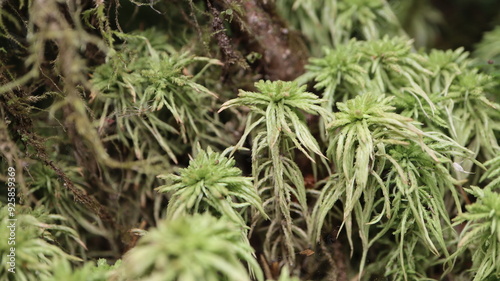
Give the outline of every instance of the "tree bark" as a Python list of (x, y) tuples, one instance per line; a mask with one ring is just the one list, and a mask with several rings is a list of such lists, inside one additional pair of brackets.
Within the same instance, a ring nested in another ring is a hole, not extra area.
[(308, 58), (308, 50), (300, 34), (289, 29), (284, 21), (277, 13), (275, 5), (271, 1), (253, 0), (218, 0), (217, 2), (225, 9), (232, 9), (236, 14), (235, 18), (246, 36), (243, 40), (249, 50), (260, 53), (262, 57), (261, 61), (262, 65), (262, 70), (265, 78), (271, 80), (281, 80), (288, 81), (293, 80), (302, 74)]

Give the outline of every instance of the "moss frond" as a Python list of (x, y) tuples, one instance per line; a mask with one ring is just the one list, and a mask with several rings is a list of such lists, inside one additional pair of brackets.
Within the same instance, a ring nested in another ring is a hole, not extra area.
[(169, 205), (167, 211), (166, 219), (171, 220), (176, 219), (184, 215), (204, 212), (208, 212), (216, 216), (222, 216), (233, 221), (242, 227), (246, 227), (247, 224), (241, 213), (249, 206), (259, 211), (263, 216), (267, 218), (262, 205), (261, 199), (254, 188), (251, 178), (241, 176), (241, 170), (235, 166), (235, 160), (231, 158), (227, 158), (222, 154), (214, 152), (209, 147), (206, 151), (200, 150), (195, 158), (191, 160), (188, 167), (179, 171), (179, 175), (172, 174), (166, 175), (160, 175), (159, 178), (167, 180), (169, 184), (156, 188), (160, 192), (172, 192)]
[(262, 272), (257, 262), (253, 256), (253, 249), (241, 239), (240, 227), (224, 219), (217, 219), (207, 214), (195, 214), (195, 215), (181, 217), (175, 220), (162, 221), (156, 228), (151, 230), (139, 240), (138, 245), (124, 256), (122, 267), (124, 271), (125, 280), (155, 280), (159, 278), (166, 281), (185, 280), (198, 280), (215, 281), (219, 280), (250, 281), (250, 275), (241, 262), (246, 262), (254, 273), (259, 281), (263, 280)]

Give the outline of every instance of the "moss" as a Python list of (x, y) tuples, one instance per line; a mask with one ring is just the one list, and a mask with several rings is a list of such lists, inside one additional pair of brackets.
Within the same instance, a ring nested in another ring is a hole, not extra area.
[[(380, 277), (390, 280), (491, 280), (498, 278), (497, 251), (499, 160), (500, 115), (497, 54), (498, 29), (488, 33), (475, 51), (455, 50), (417, 50), (417, 46), (433, 41), (438, 30), (417, 28), (439, 20), (431, 2), (408, 1), (406, 5), (378, 0), (343, 1), (280, 0), (218, 1), (51, 1), (3, 1), (0, 5), (0, 165), (0, 179), (9, 189), (0, 190), (2, 204), (15, 200), (18, 223), (18, 275), (9, 275), (3, 262), (0, 279), (31, 280), (126, 280), (162, 278), (168, 280), (373, 280)], [(2, 232), (2, 262), (9, 252), (7, 232)], [(1, 207), (4, 228), (8, 222), (7, 207)], [(408, 6), (427, 13), (407, 13)], [(398, 16), (411, 37), (402, 29)]]

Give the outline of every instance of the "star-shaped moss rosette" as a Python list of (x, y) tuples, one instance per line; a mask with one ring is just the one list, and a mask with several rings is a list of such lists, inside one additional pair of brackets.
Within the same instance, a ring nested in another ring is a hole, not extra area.
[[(174, 163), (178, 161), (177, 157), (182, 154), (181, 143), (194, 143), (198, 141), (203, 143), (224, 142), (224, 136), (220, 131), (221, 124), (210, 115), (212, 103), (218, 96), (201, 84), (197, 80), (210, 65), (221, 65), (218, 60), (195, 56), (187, 52), (178, 52), (168, 44), (168, 37), (163, 33), (155, 29), (150, 29), (143, 32), (126, 36), (127, 44), (119, 44), (114, 48), (118, 51), (103, 64), (95, 68), (90, 81), (93, 86), (90, 105), (98, 118), (99, 134), (107, 135), (110, 140), (118, 141), (134, 151), (136, 158), (140, 160), (150, 157), (145, 151), (155, 151), (154, 155), (164, 152)], [(199, 72), (194, 70), (197, 65), (205, 65)], [(213, 132), (217, 137), (209, 137)], [(191, 69), (196, 72), (190, 74)]]
[(335, 101), (344, 100), (353, 97), (366, 88), (369, 77), (366, 69), (362, 66), (363, 55), (360, 49), (362, 43), (353, 39), (344, 45), (340, 45), (336, 49), (324, 48), (324, 56), (320, 58), (311, 58), (308, 65), (306, 66), (307, 72), (298, 79), (301, 84), (311, 80), (315, 81), (314, 88), (323, 92), (323, 98), (328, 101), (326, 108), (332, 112)]
[[(316, 166), (314, 157), (319, 156), (323, 161), (327, 159), (322, 153), (316, 140), (308, 129), (304, 112), (314, 115), (320, 115), (326, 123), (332, 118), (331, 114), (321, 106), (322, 100), (315, 95), (306, 91), (306, 86), (298, 86), (297, 82), (273, 81), (261, 81), (254, 83), (257, 91), (253, 92), (240, 90), (238, 97), (228, 101), (222, 105), (221, 110), (236, 106), (245, 106), (251, 108), (245, 131), (236, 147), (242, 146), (247, 138), (251, 133), (252, 153), (252, 173), (256, 179), (255, 184), (264, 203), (266, 210), (272, 218), (271, 226), (265, 228), (266, 234), (266, 239), (264, 243), (264, 252), (267, 258), (274, 259), (285, 256), (290, 264), (294, 263), (295, 255), (295, 250), (305, 247), (308, 240), (306, 230), (310, 222), (306, 192), (302, 172), (293, 159), (297, 148)], [(292, 197), (296, 198), (297, 202), (292, 202)]]
[(457, 251), (453, 256), (455, 258), (462, 255), (466, 249), (472, 250), (472, 267), (471, 271), (475, 273), (473, 281), (492, 280), (499, 280), (500, 276), (500, 265), (498, 258), (500, 255), (500, 193), (492, 191), (489, 187), (483, 189), (473, 186), (467, 191), (478, 198), (476, 202), (466, 206), (467, 212), (458, 215), (454, 220), (456, 225), (466, 223), (465, 227), (462, 232), (460, 240), (458, 244)]
[(246, 207), (251, 206), (257, 209), (263, 216), (267, 217), (262, 206), (262, 202), (256, 191), (250, 178), (242, 176), (241, 170), (235, 166), (235, 159), (224, 157), (224, 153), (218, 153), (209, 148), (206, 151), (199, 149), (198, 154), (195, 158), (191, 160), (188, 167), (180, 170), (179, 175), (171, 174), (157, 176), (172, 183), (156, 188), (160, 192), (173, 192), (167, 210), (167, 219), (173, 219), (188, 214), (200, 213), (207, 211), (216, 216), (225, 216), (243, 226), (247, 225), (243, 217), (242, 213)]
[[(434, 153), (423, 143), (423, 132), (415, 126), (413, 119), (394, 113), (395, 108), (391, 105), (393, 98), (369, 92), (343, 103), (336, 103), (340, 111), (335, 114), (335, 120), (327, 126), (333, 137), (330, 142), (327, 153), (330, 158), (336, 162), (339, 170), (348, 182), (354, 181), (359, 188), (364, 189), (366, 185), (368, 176), (372, 168), (375, 152), (383, 146), (390, 144), (405, 144), (414, 143), (418, 144), (435, 159)], [(350, 199), (356, 200), (352, 194), (347, 194), (347, 209), (352, 210)]]
[(202, 215), (184, 216), (174, 220), (165, 220), (160, 222), (156, 228), (151, 230), (139, 240), (138, 245), (125, 255), (122, 266), (126, 280), (136, 280), (151, 281), (155, 280), (170, 281), (185, 280), (208, 281), (251, 281), (251, 277), (242, 261), (246, 263), (258, 281), (263, 281), (263, 273), (253, 255), (253, 248), (241, 238), (241, 231), (239, 226), (223, 218), (218, 219), (206, 213)]
[[(455, 185), (459, 183), (451, 177), (449, 170), (444, 163), (450, 163), (453, 156), (468, 157), (474, 153), (438, 133), (421, 131), (413, 119), (394, 113), (393, 98), (369, 92), (343, 103), (337, 103), (340, 112), (335, 113), (335, 120), (327, 126), (332, 137), (326, 154), (335, 163), (336, 173), (326, 184), (313, 211), (313, 225), (311, 237), (318, 242), (325, 218), (338, 200), (343, 202), (343, 221), (351, 248), (355, 247), (352, 238), (354, 219), (358, 226), (363, 248), (360, 273), (362, 271), (368, 248), (383, 234), (394, 228), (402, 231), (402, 241), (412, 241), (423, 244), (433, 253), (448, 255), (442, 233), (451, 226), (441, 222), (449, 220), (444, 200), (447, 191), (458, 208), (460, 204)], [(382, 225), (382, 229), (374, 238), (370, 238), (370, 226), (375, 224)], [(407, 232), (409, 219), (415, 222), (413, 234)], [(403, 220), (400, 213), (404, 213)]]
[[(0, 232), (0, 280), (26, 281), (27, 280), (53, 280), (54, 274), (56, 270), (56, 260), (64, 260), (69, 263), (70, 262), (81, 261), (81, 259), (67, 253), (59, 246), (62, 238), (66, 237), (85, 247), (75, 230), (63, 224), (64, 217), (57, 215), (49, 214), (43, 206), (38, 207), (34, 210), (25, 206), (17, 205), (14, 212), (11, 205), (5, 205), (0, 202), (0, 226), (2, 230)], [(16, 216), (11, 216), (13, 211)]]
[(313, 94), (305, 91), (307, 86), (298, 86), (296, 82), (272, 81), (264, 81), (262, 80), (254, 84), (259, 92), (251, 92), (240, 90), (238, 98), (227, 101), (222, 106), (219, 112), (233, 106), (248, 106), (254, 112), (262, 116), (250, 126), (247, 126), (247, 130), (252, 129), (256, 126), (265, 122), (267, 137), (267, 144), (269, 148), (274, 148), (280, 138), (281, 135), (292, 142), (300, 150), (307, 156), (311, 152), (323, 156), (315, 139), (311, 134), (304, 120), (304, 116), (298, 111), (301, 110), (312, 115), (320, 115), (328, 121), (331, 118), (328, 112), (320, 105), (323, 101)]
[(450, 134), (460, 144), (474, 150), (478, 147), (488, 160), (493, 158), (497, 155), (500, 148), (498, 141), (497, 134), (500, 130), (499, 126), (494, 125), (500, 120), (500, 105), (493, 100), (488, 98), (498, 84), (497, 79), (489, 75), (479, 72), (478, 69), (471, 69), (457, 77), (450, 86), (449, 95), (454, 102), (448, 108)]

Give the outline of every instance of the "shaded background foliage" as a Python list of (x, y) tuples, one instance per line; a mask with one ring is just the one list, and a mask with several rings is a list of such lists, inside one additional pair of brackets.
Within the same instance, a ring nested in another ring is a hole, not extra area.
[[(38, 272), (48, 280), (78, 280), (90, 273), (96, 280), (150, 277), (165, 270), (148, 264), (124, 277), (118, 261), (132, 248), (124, 263), (138, 263), (150, 244), (162, 243), (161, 234), (178, 238), (178, 233), (168, 231), (172, 209), (169, 199), (178, 200), (182, 190), (174, 194), (157, 193), (156, 187), (168, 191), (188, 186), (211, 187), (204, 182), (225, 163), (232, 173), (228, 178), (215, 180), (213, 193), (201, 193), (196, 201), (208, 204), (187, 213), (208, 211), (219, 219), (215, 245), (234, 242), (234, 253), (223, 258), (234, 264), (213, 263), (211, 278), (245, 278), (286, 280), (291, 272), (296, 280), (347, 280), (363, 273), (366, 280), (424, 280), (444, 278), (448, 280), (481, 280), (498, 277), (500, 268), (488, 258), (499, 254), (498, 203), (500, 118), (498, 72), (500, 45), (498, 1), (265, 0), (79, 1), (0, 1), (0, 169), (17, 168), (18, 212), (33, 228), (18, 238), (24, 251), (37, 253), (41, 244), (54, 246), (21, 269), (29, 276)], [(249, 234), (240, 239), (223, 220), (227, 213)], [(196, 249), (217, 257), (220, 253), (202, 245)], [(196, 181), (182, 186), (182, 175), (193, 175)], [(262, 79), (291, 81), (299, 77), (295, 83), (254, 82)], [(172, 260), (161, 260), (166, 264), (178, 259), (178, 252), (165, 252)], [(226, 149), (227, 157), (203, 157)], [(248, 275), (237, 261), (242, 256), (249, 268)], [(226, 184), (244, 193), (226, 194)], [(456, 250), (457, 243), (479, 251)], [(140, 241), (150, 227), (152, 234)], [(2, 266), (0, 278), (8, 275)], [(3, 204), (7, 192), (1, 189)], [(175, 179), (175, 186), (164, 179)], [(52, 221), (65, 218), (59, 225)], [(8, 181), (3, 172), (0, 181)]]

